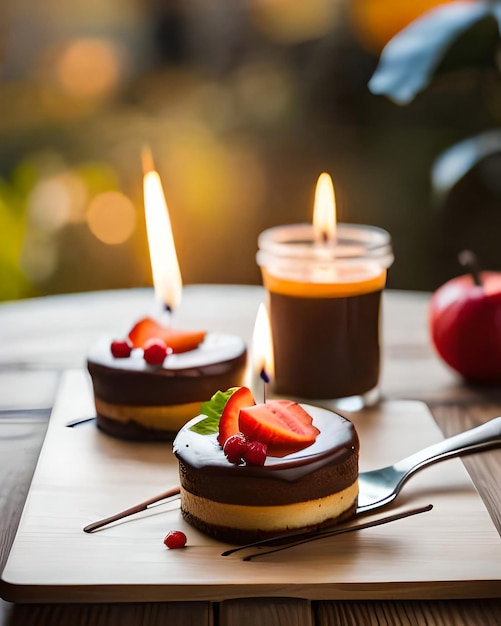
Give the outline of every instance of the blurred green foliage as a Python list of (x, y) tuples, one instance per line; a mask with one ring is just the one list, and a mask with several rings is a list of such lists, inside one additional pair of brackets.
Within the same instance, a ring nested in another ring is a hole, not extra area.
[(0, 230), (3, 234), (0, 249), (0, 299), (16, 299), (31, 294), (33, 289), (29, 280), (20, 267), (19, 261), (23, 247), (26, 227), (26, 196), (22, 189), (4, 180), (0, 180)]

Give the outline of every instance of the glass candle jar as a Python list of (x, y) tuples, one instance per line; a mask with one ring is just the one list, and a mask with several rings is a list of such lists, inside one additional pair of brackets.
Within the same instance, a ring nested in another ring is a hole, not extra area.
[(337, 224), (336, 237), (324, 242), (315, 242), (312, 224), (299, 224), (271, 228), (261, 233), (258, 239), (257, 262), (261, 269), (263, 283), (267, 293), (274, 357), (274, 374), (271, 390), (274, 395), (308, 399), (333, 400), (336, 407), (354, 411), (379, 399), (381, 295), (386, 283), (387, 270), (394, 260), (389, 232), (376, 227), (363, 225)]

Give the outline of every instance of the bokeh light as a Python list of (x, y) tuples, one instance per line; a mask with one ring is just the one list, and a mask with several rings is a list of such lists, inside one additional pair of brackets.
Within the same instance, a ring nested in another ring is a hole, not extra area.
[(422, 14), (439, 5), (446, 4), (455, 0), (351, 0), (350, 5), (351, 18), (355, 33), (364, 47), (371, 51), (379, 53), (389, 40), (401, 30)]
[[(168, 202), (180, 265), (185, 283), (259, 283), (260, 275), (255, 262), (255, 243), (260, 231), (272, 225), (302, 221), (310, 215), (314, 182), (321, 171), (333, 172), (341, 220), (381, 225), (391, 231), (401, 256), (390, 273), (391, 287), (427, 288), (435, 286), (434, 258), (452, 254), (439, 249), (422, 257), (422, 249), (428, 249), (437, 214), (428, 211), (431, 157), (459, 139), (500, 123), (500, 86), (494, 68), (467, 67), (468, 73), (441, 74), (439, 88), (424, 91), (416, 104), (400, 108), (366, 88), (382, 48), (392, 36), (418, 16), (447, 0), (251, 0), (229, 3), (207, 0), (139, 2), (135, 0), (73, 0), (22, 0), (8, 3), (1, 30), (0, 128), (0, 299), (71, 291), (151, 285), (143, 207), (140, 154), (144, 143), (151, 146)], [(484, 31), (480, 27), (461, 46), (476, 46)]]
[(96, 238), (108, 245), (114, 245), (126, 242), (131, 236), (134, 230), (136, 223), (136, 211), (134, 206), (130, 199), (122, 193), (117, 191), (109, 191), (97, 195), (90, 203), (86, 215), (87, 221), (89, 228)]
[(29, 195), (28, 200), (28, 218), (32, 228), (47, 232), (55, 231), (63, 227), (68, 222), (81, 222), (84, 218), (84, 210), (87, 196), (87, 192), (84, 182), (77, 176), (69, 171), (59, 175), (43, 179), (37, 183)]
[(123, 53), (116, 43), (105, 39), (89, 38), (71, 40), (62, 48), (57, 56), (55, 66), (58, 83), (63, 92), (76, 99), (101, 99), (110, 95), (116, 88), (119, 82), (121, 57)]
[(302, 2), (295, 0), (250, 0), (250, 8), (254, 23), (259, 30), (273, 41), (289, 44), (295, 44), (323, 37), (334, 27), (340, 4), (337, 0), (310, 0)]

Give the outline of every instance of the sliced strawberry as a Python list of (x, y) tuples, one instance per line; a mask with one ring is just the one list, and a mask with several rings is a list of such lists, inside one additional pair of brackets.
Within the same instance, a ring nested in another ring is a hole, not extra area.
[(246, 387), (239, 387), (229, 398), (222, 412), (219, 424), (218, 442), (222, 447), (230, 436), (239, 433), (239, 413), (242, 407), (248, 407), (256, 405), (251, 391)]
[(196, 349), (200, 343), (205, 339), (206, 331), (192, 331), (179, 329), (175, 329), (162, 325), (155, 320), (149, 317), (145, 317), (138, 321), (129, 333), (129, 338), (132, 342), (135, 348), (144, 348), (145, 343), (150, 339), (162, 339), (170, 349), (175, 353), (185, 352)]
[(297, 403), (287, 400), (271, 400), (266, 403), (240, 409), (237, 429), (244, 434), (249, 441), (257, 441), (268, 445), (267, 452), (268, 456), (282, 457), (305, 448), (313, 444), (320, 431), (313, 425), (311, 416)]

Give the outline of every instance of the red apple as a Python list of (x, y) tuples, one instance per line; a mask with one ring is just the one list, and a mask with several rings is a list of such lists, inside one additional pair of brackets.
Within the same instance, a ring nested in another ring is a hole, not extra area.
[(501, 273), (483, 271), (479, 273), (478, 277), (468, 274), (457, 277), (444, 284), (433, 294), (430, 304), (429, 324), (434, 347), (443, 360), (466, 379), (473, 382), (495, 384), (501, 383)]

